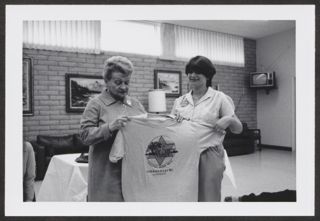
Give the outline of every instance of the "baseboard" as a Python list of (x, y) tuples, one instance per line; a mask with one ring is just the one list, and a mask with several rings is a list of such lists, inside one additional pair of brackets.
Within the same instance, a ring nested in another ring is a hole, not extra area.
[(290, 147), (283, 146), (271, 145), (263, 144), (259, 144), (258, 147), (259, 148), (273, 149), (282, 150), (288, 151), (292, 151), (292, 148)]

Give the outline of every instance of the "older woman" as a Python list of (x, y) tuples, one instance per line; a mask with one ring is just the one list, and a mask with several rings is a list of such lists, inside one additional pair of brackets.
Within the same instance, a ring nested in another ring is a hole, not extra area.
[[(212, 79), (216, 72), (215, 68), (212, 63), (208, 58), (201, 56), (197, 56), (190, 59), (186, 66), (185, 72), (188, 77), (190, 89), (190, 92), (176, 99), (171, 113), (177, 115), (177, 120), (180, 121), (185, 119), (203, 122), (207, 124), (211, 124), (213, 128), (213, 132), (223, 132), (228, 126), (233, 133), (240, 133), (242, 130), (242, 125), (234, 112), (234, 107), (231, 98), (224, 94), (223, 92), (214, 90), (211, 86)], [(224, 149), (222, 145), (207, 149), (201, 154), (199, 168), (199, 190), (198, 201), (221, 201), (221, 184), (225, 168), (224, 159)]]
[(115, 138), (117, 131), (127, 123), (129, 116), (145, 113), (143, 106), (137, 100), (127, 96), (128, 92), (131, 75), (133, 71), (133, 65), (127, 58), (119, 56), (114, 56), (105, 61), (103, 76), (105, 82), (106, 88), (101, 94), (89, 101), (82, 116), (81, 122), (80, 135), (85, 144), (90, 145), (89, 152), (88, 192), (88, 201), (123, 201), (121, 186), (121, 161), (115, 164), (108, 161), (109, 153)]

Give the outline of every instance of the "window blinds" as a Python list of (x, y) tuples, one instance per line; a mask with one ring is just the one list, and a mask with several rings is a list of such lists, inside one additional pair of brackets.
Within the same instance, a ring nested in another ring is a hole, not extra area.
[(79, 52), (86, 53), (100, 53), (100, 21), (23, 21), (23, 47), (27, 48), (52, 50), (63, 51)]
[(244, 67), (244, 42), (242, 37), (217, 32), (209, 31), (198, 29), (175, 25), (174, 27), (175, 37), (175, 57), (189, 58), (193, 57), (197, 55), (202, 55), (207, 57), (211, 59), (215, 64), (226, 65), (239, 66)]

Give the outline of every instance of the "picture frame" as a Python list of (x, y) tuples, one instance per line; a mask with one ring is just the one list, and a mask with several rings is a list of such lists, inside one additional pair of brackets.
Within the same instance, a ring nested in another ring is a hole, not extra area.
[(154, 89), (161, 89), (165, 90), (167, 98), (168, 97), (177, 97), (181, 96), (182, 92), (181, 79), (181, 71), (167, 70), (156, 70), (158, 69), (154, 70)]
[(65, 75), (66, 85), (66, 113), (82, 113), (90, 99), (97, 95), (101, 93), (105, 86), (103, 77), (101, 76), (88, 75), (68, 73)]
[(23, 115), (26, 116), (32, 116), (33, 114), (33, 86), (32, 59), (30, 58), (23, 58), (23, 74), (22, 72), (23, 78), (22, 82), (23, 86), (23, 96), (22, 94), (23, 101), (22, 99), (23, 105)]

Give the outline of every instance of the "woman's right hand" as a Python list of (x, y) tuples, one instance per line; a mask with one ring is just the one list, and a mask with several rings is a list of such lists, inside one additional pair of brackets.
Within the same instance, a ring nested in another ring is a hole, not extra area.
[(109, 129), (112, 133), (113, 132), (120, 129), (121, 128), (125, 126), (128, 121), (130, 121), (129, 117), (127, 116), (121, 116), (111, 122), (109, 125)]
[(184, 120), (190, 120), (184, 117), (179, 113), (175, 113), (177, 114), (175, 116), (177, 117), (175, 117), (176, 121), (180, 123), (181, 122)]

